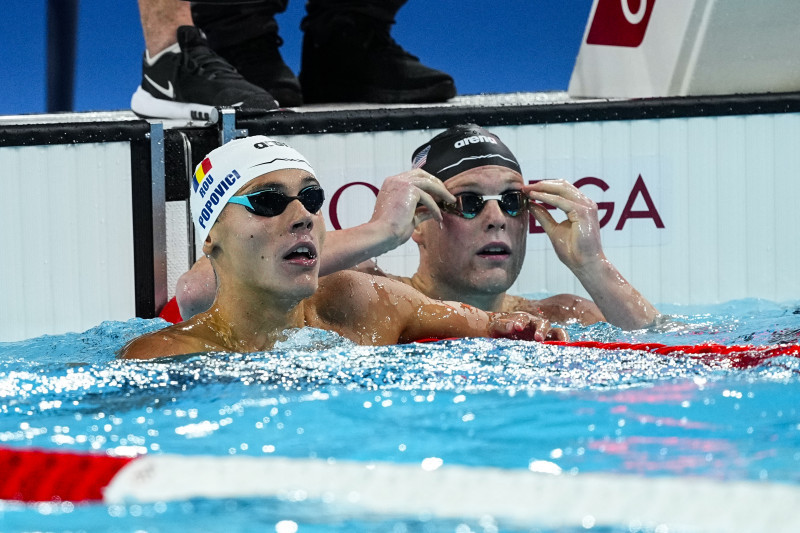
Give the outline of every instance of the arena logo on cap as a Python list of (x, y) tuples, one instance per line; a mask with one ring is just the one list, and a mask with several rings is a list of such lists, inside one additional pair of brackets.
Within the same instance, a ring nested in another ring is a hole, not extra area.
[[(219, 183), (212, 191), (204, 205), (198, 217), (197, 222), (201, 228), (206, 229), (206, 224), (211, 218), (216, 206), (222, 205), (223, 208), (228, 200), (229, 192), (236, 183), (241, 177), (238, 171), (234, 169), (222, 180)], [(209, 175), (205, 180), (202, 191), (201, 196), (208, 190), (208, 186), (213, 182), (213, 178)]]
[(470, 136), (455, 142), (454, 145), (455, 148), (460, 148), (466, 146), (470, 144), (476, 144), (486, 142), (497, 144), (497, 140), (493, 137), (481, 135), (477, 135), (473, 136)]

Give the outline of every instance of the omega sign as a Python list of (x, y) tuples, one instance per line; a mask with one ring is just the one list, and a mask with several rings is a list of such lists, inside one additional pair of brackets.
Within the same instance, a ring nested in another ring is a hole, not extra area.
[[(661, 229), (665, 228), (663, 220), (641, 174), (639, 174), (627, 196), (613, 227), (615, 231), (621, 231), (631, 219), (641, 219), (656, 228)], [(336, 190), (330, 199), (328, 218), (333, 229), (337, 230), (342, 229), (339, 218), (340, 208), (348, 209), (344, 205), (340, 205), (342, 194), (352, 187), (367, 187), (376, 197), (380, 189), (371, 183), (358, 181), (345, 184)], [(605, 227), (615, 218), (617, 204), (612, 201), (597, 202), (600, 228)], [(605, 192), (611, 188), (603, 179), (595, 177), (584, 177), (575, 181), (574, 185), (580, 189), (589, 186), (596, 187)], [(544, 233), (543, 229), (536, 223), (532, 215), (529, 233)], [(644, 204), (643, 208), (633, 209), (637, 201)], [(582, 191), (588, 196), (592, 197), (591, 192)], [(530, 180), (531, 184), (541, 180)], [(550, 205), (547, 209), (557, 209)]]
[[(639, 174), (627, 197), (625, 204), (614, 227), (614, 231), (621, 231), (630, 219), (649, 219), (656, 229), (664, 229), (664, 224), (659, 212), (646, 186), (641, 174)], [(601, 228), (605, 227), (613, 218), (615, 211), (615, 202), (597, 202), (599, 222)], [(606, 192), (610, 187), (604, 180), (594, 177), (584, 177), (574, 182), (575, 187), (579, 189), (589, 185), (597, 187)], [(544, 229), (536, 223), (532, 215), (529, 233), (544, 233)], [(639, 198), (645, 205), (644, 209), (634, 209), (634, 205)], [(592, 194), (582, 190), (591, 199)], [(545, 206), (552, 210), (557, 208), (551, 206)], [(531, 180), (531, 184), (541, 180)]]

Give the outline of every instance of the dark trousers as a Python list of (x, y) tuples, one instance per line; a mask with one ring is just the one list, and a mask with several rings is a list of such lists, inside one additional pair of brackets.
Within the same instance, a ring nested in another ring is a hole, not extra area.
[[(276, 33), (278, 28), (273, 15), (285, 11), (288, 5), (288, 0), (262, 0), (255, 2), (251, 1), (244, 3), (231, 2), (221, 3), (192, 2), (192, 14), (195, 25), (204, 31), (212, 48), (217, 49), (228, 47), (268, 33)], [(394, 16), (407, 0), (308, 0), (306, 4), (306, 14), (300, 26), (305, 31), (318, 25), (324, 25), (331, 17), (351, 14), (365, 16), (380, 23), (390, 24), (394, 22)]]

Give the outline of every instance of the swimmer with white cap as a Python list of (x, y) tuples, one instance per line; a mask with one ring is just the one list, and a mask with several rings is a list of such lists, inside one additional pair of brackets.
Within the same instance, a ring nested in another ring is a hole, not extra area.
[[(562, 323), (573, 320), (586, 324), (604, 321), (625, 329), (638, 329), (654, 323), (659, 316), (657, 309), (627, 281), (605, 255), (601, 244), (597, 204), (565, 180), (543, 180), (531, 185), (526, 184), (518, 159), (496, 134), (474, 124), (463, 124), (447, 129), (419, 147), (412, 156), (412, 170), (387, 178), (381, 187), (370, 223), (330, 235), (335, 253), (323, 258), (322, 266), (332, 269), (346, 268), (390, 250), (411, 238), (419, 245), (420, 262), (416, 272), (411, 278), (391, 276), (371, 265), (361, 264), (360, 270), (402, 281), (430, 297), (466, 303), (486, 311), (501, 312), (525, 311)], [(507, 290), (517, 281), (525, 256), (530, 212), (547, 234), (559, 259), (570, 269), (593, 300), (570, 294), (559, 294), (539, 300), (508, 294)], [(178, 282), (177, 299), (184, 318), (208, 308), (213, 298), (215, 282), (208, 262), (202, 259)], [(543, 203), (554, 206), (566, 215), (566, 220), (557, 223)]]
[(546, 320), (524, 313), (487, 313), (472, 307), (433, 300), (402, 283), (349, 270), (342, 271), (319, 279), (320, 255), (325, 245), (325, 228), (321, 208), (325, 196), (310, 164), (300, 153), (285, 144), (263, 136), (235, 140), (212, 151), (197, 167), (191, 187), (191, 209), (196, 231), (217, 277), (216, 297), (210, 309), (178, 324), (133, 340), (122, 349), (119, 357), (143, 359), (210, 351), (254, 352), (268, 350), (291, 329), (308, 326), (333, 331), (360, 344), (382, 345), (428, 338), (478, 336), (521, 338), (537, 340), (567, 338), (562, 329), (552, 328)]

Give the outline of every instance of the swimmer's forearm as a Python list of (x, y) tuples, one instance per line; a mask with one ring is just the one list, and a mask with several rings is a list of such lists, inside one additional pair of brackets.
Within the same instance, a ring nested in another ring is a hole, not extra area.
[(606, 321), (623, 329), (629, 330), (643, 328), (653, 323), (660, 314), (656, 308), (624, 278), (612, 263), (603, 257), (589, 265), (573, 270), (577, 277), (605, 317)]
[(322, 276), (353, 267), (365, 261), (383, 254), (399, 246), (403, 242), (379, 223), (369, 222), (355, 227), (331, 232), (327, 234), (321, 257), (320, 274)]

